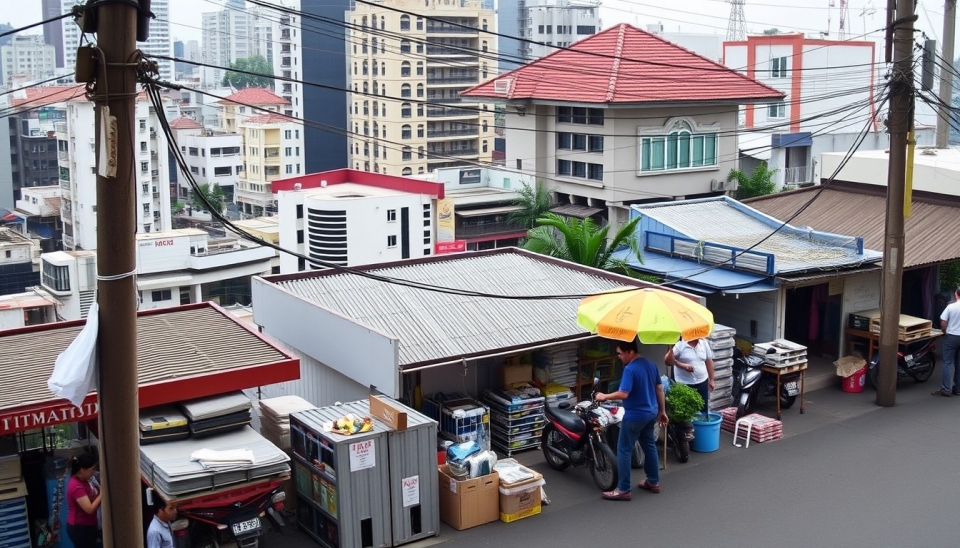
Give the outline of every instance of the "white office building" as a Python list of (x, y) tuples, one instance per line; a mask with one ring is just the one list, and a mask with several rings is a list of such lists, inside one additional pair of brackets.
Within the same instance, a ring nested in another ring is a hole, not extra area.
[(42, 35), (14, 35), (8, 44), (0, 47), (0, 83), (10, 84), (13, 75), (24, 75), (30, 79), (41, 80), (52, 78), (56, 73), (56, 52), (54, 46), (45, 44), (44, 40)]
[[(220, 186), (228, 196), (232, 196), (236, 184), (243, 169), (241, 150), (243, 144), (241, 135), (204, 127), (195, 120), (185, 117), (181, 117), (169, 122), (174, 133), (176, 142), (195, 181), (199, 184), (208, 184)], [(189, 188), (188, 177), (178, 168), (178, 180), (182, 197), (186, 195)]]
[(526, 61), (537, 59), (557, 50), (551, 46), (568, 47), (573, 43), (598, 32), (600, 28), (600, 1), (550, 0), (527, 0), (518, 2), (517, 11), (518, 23), (517, 36), (529, 41), (520, 42), (516, 53), (509, 51), (500, 53), (504, 55), (517, 55)]

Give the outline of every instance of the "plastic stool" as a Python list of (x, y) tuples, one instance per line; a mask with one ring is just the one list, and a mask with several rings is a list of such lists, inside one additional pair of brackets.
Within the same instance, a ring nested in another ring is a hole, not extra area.
[(745, 439), (746, 441), (745, 448), (748, 448), (751, 440), (752, 427), (754, 423), (753, 420), (747, 417), (743, 417), (736, 421), (735, 426), (733, 445), (737, 447), (744, 446), (737, 442), (739, 436), (739, 432), (742, 423), (746, 423), (746, 432)]

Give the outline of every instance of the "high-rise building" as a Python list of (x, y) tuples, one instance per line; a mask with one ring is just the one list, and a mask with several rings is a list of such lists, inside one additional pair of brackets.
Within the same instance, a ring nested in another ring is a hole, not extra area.
[[(510, 25), (516, 32), (516, 36), (525, 40), (521, 41), (503, 37), (499, 38), (501, 55), (506, 63), (519, 58), (521, 63), (540, 58), (556, 50), (553, 46), (567, 47), (574, 42), (596, 33), (600, 30), (600, 0), (585, 1), (567, 0), (509, 0), (510, 4), (505, 6), (501, 1), (499, 16), (502, 21), (513, 16), (517, 21), (516, 26)], [(504, 67), (515, 68), (515, 64)]]
[(48, 79), (54, 76), (56, 72), (56, 62), (55, 47), (44, 42), (44, 37), (39, 35), (15, 35), (9, 44), (0, 46), (0, 83), (9, 84), (13, 75), (25, 75), (29, 78), (39, 80)]
[[(55, 50), (56, 64), (58, 68), (64, 67), (63, 20), (57, 20), (43, 25), (43, 35), (45, 43), (54, 46)], [(49, 20), (61, 15), (63, 6), (62, 0), (42, 0), (42, 19)]]
[(494, 112), (492, 103), (460, 98), (460, 92), (497, 75), (497, 41), (491, 33), (496, 31), (496, 15), (479, 0), (428, 0), (426, 6), (415, 0), (385, 0), (381, 5), (357, 4), (349, 14), (350, 31), (349, 96), (350, 166), (354, 169), (394, 175), (423, 174), (436, 168), (491, 163), (494, 146)]
[(306, 16), (302, 24), (298, 24), (300, 17), (281, 18), (281, 40), (284, 27), (290, 29), (292, 38), (302, 41), (301, 64), (296, 66), (297, 58), (291, 57), (286, 68), (281, 61), (281, 69), (289, 70), (295, 79), (316, 84), (302, 87), (302, 117), (312, 123), (304, 125), (306, 174), (348, 167), (348, 138), (344, 133), (347, 123), (347, 95), (345, 90), (348, 84), (346, 65), (348, 42), (342, 21), (352, 5), (351, 0), (302, 0), (300, 9)]
[[(251, 44), (251, 23), (249, 15), (245, 9), (227, 8), (219, 11), (203, 13), (202, 18), (203, 63), (220, 67), (228, 67), (239, 59), (244, 59), (253, 56)], [(219, 85), (223, 78), (226, 71), (220, 68), (203, 67), (201, 80), (204, 85)]]
[[(138, 43), (138, 47), (146, 54), (151, 55), (171, 56), (172, 48), (169, 25), (170, 25), (169, 0), (152, 0), (150, 7), (155, 16), (149, 22), (149, 39), (143, 43)], [(75, 67), (76, 59), (76, 51), (80, 44), (81, 34), (78, 25), (71, 23), (62, 25), (62, 30), (64, 54), (64, 66), (71, 69)], [(173, 61), (158, 59), (160, 80), (172, 81), (174, 74)], [(84, 0), (62, 0), (62, 13), (69, 11), (77, 4), (84, 4)]]

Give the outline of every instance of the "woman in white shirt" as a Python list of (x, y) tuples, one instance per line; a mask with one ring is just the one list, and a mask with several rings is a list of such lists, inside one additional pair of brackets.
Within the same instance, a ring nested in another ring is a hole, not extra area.
[(698, 391), (704, 401), (703, 414), (708, 411), (709, 394), (714, 388), (714, 366), (712, 350), (707, 342), (701, 338), (688, 341), (679, 340), (665, 355), (664, 361), (667, 366), (675, 367), (674, 376), (676, 382), (690, 386)]

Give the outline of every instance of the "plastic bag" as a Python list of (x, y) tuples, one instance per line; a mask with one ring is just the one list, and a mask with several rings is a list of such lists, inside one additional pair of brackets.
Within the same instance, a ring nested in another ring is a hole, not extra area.
[(96, 385), (96, 377), (98, 362), (97, 354), (98, 318), (98, 305), (95, 301), (89, 309), (85, 326), (64, 352), (57, 357), (53, 372), (47, 382), (49, 388), (53, 393), (70, 401), (74, 405), (80, 408), (87, 395)]

